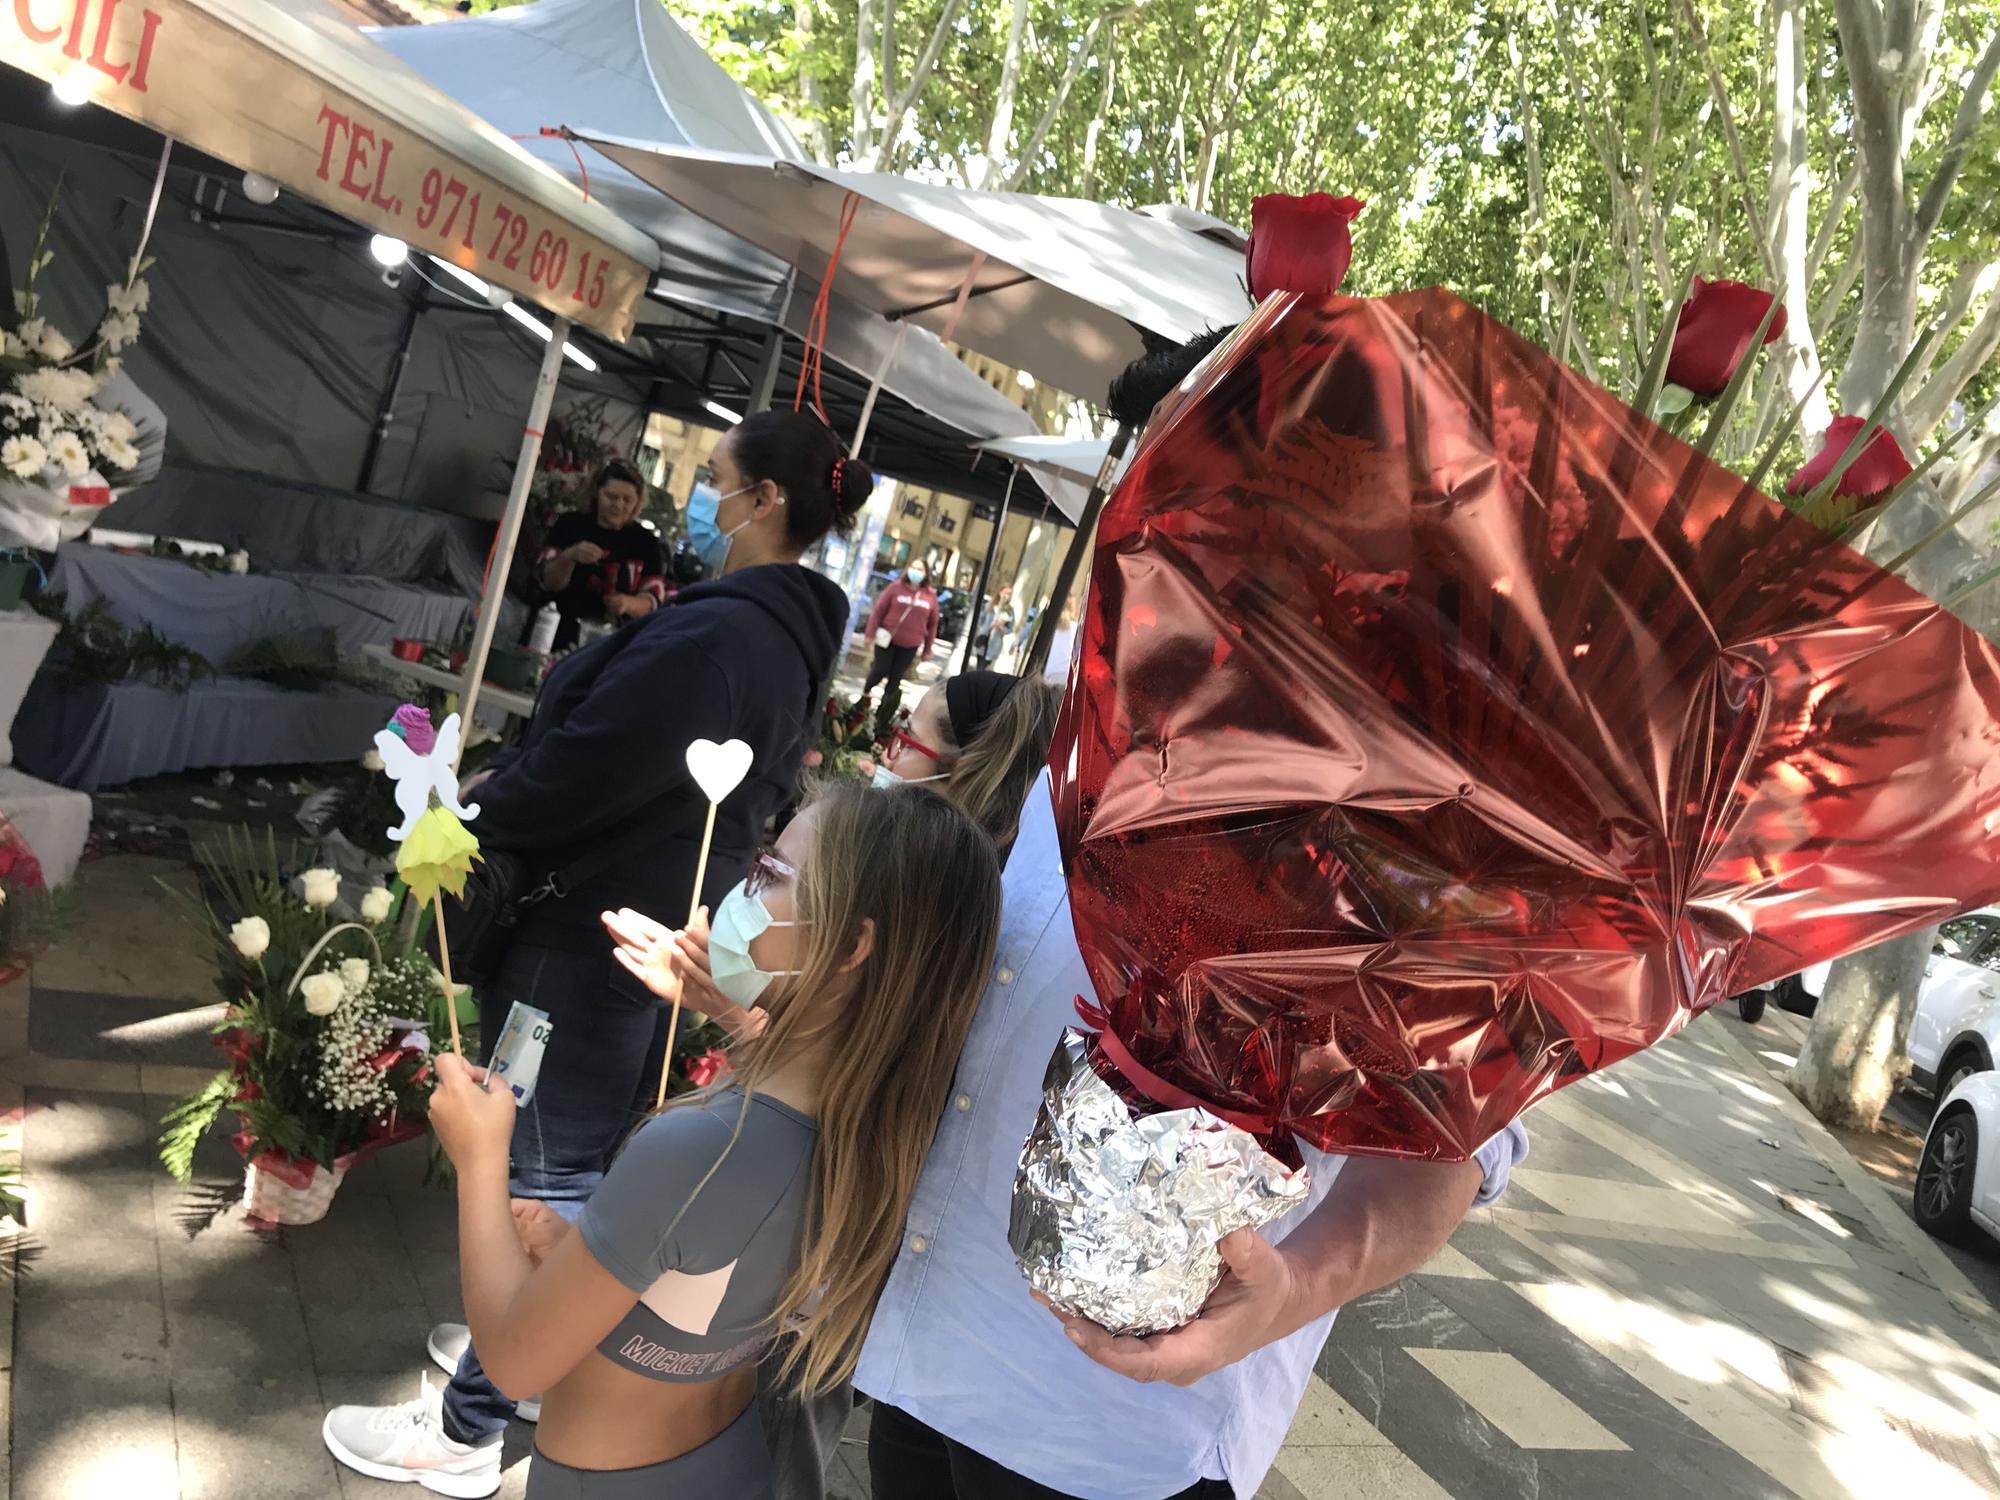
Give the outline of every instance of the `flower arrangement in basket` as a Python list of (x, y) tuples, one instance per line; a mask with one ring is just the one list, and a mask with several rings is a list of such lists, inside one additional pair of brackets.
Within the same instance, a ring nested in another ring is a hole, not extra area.
[(878, 734), (875, 714), (867, 698), (862, 695), (846, 705), (830, 694), (822, 716), (820, 740), (804, 757), (804, 767), (824, 775), (865, 780), (873, 776), (886, 737)]
[(418, 946), (420, 932), (400, 932), (401, 891), (379, 886), (361, 896), (358, 921), (340, 922), (331, 913), (340, 882), (333, 870), (307, 870), (293, 896), (273, 844), (235, 836), (203, 870), (221, 897), (221, 909), (203, 900), (194, 915), (217, 957), (219, 987), (230, 1005), (215, 1038), (229, 1063), (208, 1084), (175, 1107), (162, 1122), (161, 1159), (178, 1181), (190, 1180), (196, 1144), (227, 1111), (239, 1117), (233, 1142), (245, 1161), (247, 1209), (256, 1218), (283, 1224), (308, 1224), (322, 1218), (347, 1170), (370, 1153), (424, 1133), (432, 1077), (433, 1037), (448, 1030), (447, 1000), (437, 972)]
[[(98, 398), (122, 367), (122, 352), (139, 339), (141, 316), (149, 307), (150, 291), (142, 273), (150, 263), (135, 255), (123, 283), (106, 287), (106, 309), (89, 341), (79, 348), (42, 313), (36, 283), (55, 257), (47, 246), (60, 202), (60, 182), (43, 213), (22, 284), (0, 297), (0, 530), (24, 545), (48, 549), (81, 533), (111, 499), (111, 482), (141, 464), (137, 427), (127, 414), (99, 404)], [(0, 245), (0, 281), (11, 282), (4, 247)]]

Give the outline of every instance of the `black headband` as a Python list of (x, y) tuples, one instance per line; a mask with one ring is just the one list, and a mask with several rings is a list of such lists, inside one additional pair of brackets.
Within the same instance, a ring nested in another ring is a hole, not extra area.
[(947, 714), (954, 741), (962, 750), (976, 740), (1021, 679), (1013, 675), (987, 670), (978, 670), (959, 674), (948, 679), (945, 685)]

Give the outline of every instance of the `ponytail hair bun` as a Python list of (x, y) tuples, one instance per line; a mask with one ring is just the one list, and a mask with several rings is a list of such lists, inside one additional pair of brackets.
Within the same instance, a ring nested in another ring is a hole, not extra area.
[(830, 481), (834, 502), (833, 529), (844, 534), (871, 497), (876, 483), (872, 470), (858, 458), (843, 456), (834, 461)]
[(786, 539), (804, 551), (832, 531), (845, 535), (874, 490), (875, 476), (865, 463), (846, 455), (844, 446), (825, 423), (810, 412), (773, 409), (752, 414), (732, 429), (728, 437), (736, 464), (752, 482), (771, 480), (786, 494)]

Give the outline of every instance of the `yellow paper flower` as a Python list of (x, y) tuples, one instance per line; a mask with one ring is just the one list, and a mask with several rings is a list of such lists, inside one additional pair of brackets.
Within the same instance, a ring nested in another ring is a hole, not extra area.
[(397, 850), (396, 869), (421, 904), (431, 904), (440, 889), (459, 897), (474, 860), (480, 857), (478, 840), (450, 810), (434, 803), (421, 816)]

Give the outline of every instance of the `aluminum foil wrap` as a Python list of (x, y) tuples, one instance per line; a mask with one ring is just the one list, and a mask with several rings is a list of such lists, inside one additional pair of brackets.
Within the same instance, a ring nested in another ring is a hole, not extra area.
[(1182, 1325), (1198, 1313), (1220, 1278), (1219, 1240), (1240, 1228), (1260, 1228), (1306, 1202), (1309, 1180), (1305, 1167), (1289, 1167), (1261, 1147), (1252, 1135), (1202, 1109), (1175, 1109), (1138, 1115), (1092, 1067), (1088, 1036), (1072, 1029), (1063, 1035), (1045, 1075), (1043, 1101), (1019, 1162), (1010, 1212), (1009, 1241), (1030, 1284), (1062, 1308), (1118, 1333), (1152, 1333)]

